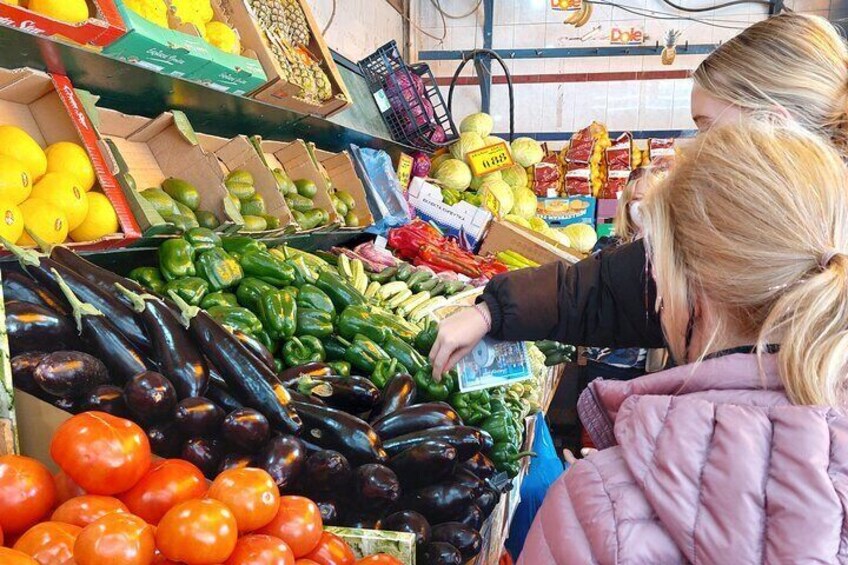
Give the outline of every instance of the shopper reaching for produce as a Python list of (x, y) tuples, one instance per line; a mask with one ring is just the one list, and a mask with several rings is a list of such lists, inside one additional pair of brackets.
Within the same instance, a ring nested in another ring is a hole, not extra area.
[[(644, 243), (639, 240), (585, 259), (570, 267), (562, 263), (551, 263), (537, 269), (526, 269), (497, 276), (488, 284), (476, 311), (468, 308), (443, 322), (431, 358), (435, 375), (442, 375), (487, 334), (497, 339), (512, 340), (551, 339), (577, 345), (619, 348), (633, 347), (659, 348), (665, 345), (656, 309), (656, 288), (648, 273)], [(720, 46), (700, 64), (693, 75), (692, 116), (702, 133), (715, 125), (736, 123), (752, 114), (776, 113), (790, 118), (835, 144), (844, 157), (848, 152), (848, 48), (836, 28), (822, 17), (785, 13), (754, 24)], [(774, 53), (781, 53), (779, 66), (774, 63)]]

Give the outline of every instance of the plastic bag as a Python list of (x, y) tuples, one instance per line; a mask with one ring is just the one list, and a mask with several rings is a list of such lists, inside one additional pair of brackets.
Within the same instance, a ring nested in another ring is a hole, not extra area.
[(351, 145), (351, 154), (360, 177), (366, 186), (367, 198), (369, 206), (375, 219), (374, 225), (365, 230), (371, 233), (385, 235), (390, 228), (406, 224), (412, 217), (408, 204), (404, 196), (400, 182), (392, 165), (391, 159), (387, 153), (383, 151)]

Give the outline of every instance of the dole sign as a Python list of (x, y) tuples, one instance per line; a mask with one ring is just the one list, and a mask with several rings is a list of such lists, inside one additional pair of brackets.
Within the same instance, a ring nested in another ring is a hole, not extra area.
[(645, 40), (645, 35), (643, 30), (638, 27), (631, 27), (628, 29), (624, 29), (617, 27), (613, 27), (610, 31), (610, 37), (609, 41), (611, 45), (642, 45)]

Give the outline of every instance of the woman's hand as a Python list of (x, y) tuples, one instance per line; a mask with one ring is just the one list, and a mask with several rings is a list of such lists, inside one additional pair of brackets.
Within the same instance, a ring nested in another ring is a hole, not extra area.
[(444, 372), (449, 371), (483, 339), (490, 329), (487, 319), (478, 309), (485, 309), (488, 314), (488, 308), (483, 302), (474, 308), (466, 308), (447, 318), (439, 324), (438, 336), (429, 355), (429, 359), (433, 368), (433, 377), (438, 383), (441, 379)]

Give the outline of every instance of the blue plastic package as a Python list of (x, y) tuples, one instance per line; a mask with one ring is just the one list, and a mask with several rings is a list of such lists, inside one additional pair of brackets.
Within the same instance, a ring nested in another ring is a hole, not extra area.
[(358, 173), (366, 186), (367, 200), (375, 220), (373, 226), (369, 227), (366, 231), (380, 235), (385, 235), (390, 228), (406, 224), (412, 218), (409, 207), (394, 169), (389, 155), (383, 151), (351, 145), (351, 154)]

